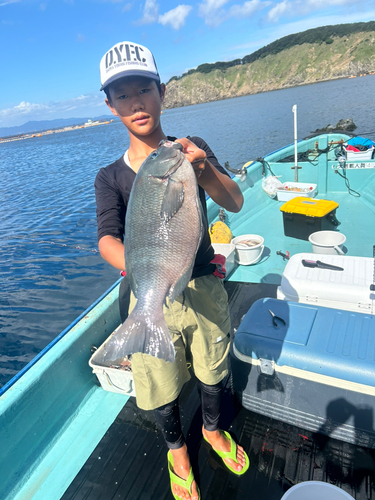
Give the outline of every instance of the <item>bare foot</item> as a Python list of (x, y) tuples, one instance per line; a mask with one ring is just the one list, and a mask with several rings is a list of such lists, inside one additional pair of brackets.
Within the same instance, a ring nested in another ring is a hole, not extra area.
[[(184, 480), (188, 478), (190, 471), (190, 463), (189, 456), (187, 450), (186, 443), (182, 447), (176, 450), (170, 450), (173, 457), (173, 472), (178, 476)], [(181, 486), (174, 484), (172, 488), (173, 494), (178, 496), (183, 500), (198, 500), (199, 497), (197, 487), (195, 480), (194, 480), (191, 487), (191, 496), (187, 489)]]
[[(202, 431), (203, 435), (208, 441), (214, 449), (220, 451), (229, 452), (231, 448), (231, 442), (227, 438), (220, 430), (212, 431), (207, 431), (203, 426)], [(222, 459), (235, 470), (240, 472), (245, 465), (245, 457), (243, 447), (237, 444), (236, 451), (237, 464), (234, 460), (228, 458)]]

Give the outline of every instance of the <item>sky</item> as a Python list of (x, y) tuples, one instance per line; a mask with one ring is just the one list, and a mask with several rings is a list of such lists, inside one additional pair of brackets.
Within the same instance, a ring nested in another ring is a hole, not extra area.
[(367, 22), (375, 19), (375, 0), (181, 0), (187, 3), (169, 0), (148, 0), (144, 2), (125, 0), (0, 0), (0, 127), (18, 126), (30, 121), (78, 117), (95, 117), (110, 113), (104, 102), (104, 94), (100, 90), (99, 63), (103, 55), (117, 42), (130, 41), (146, 46), (153, 52), (163, 82), (201, 64), (241, 58), (284, 36), (320, 26), (353, 22)]

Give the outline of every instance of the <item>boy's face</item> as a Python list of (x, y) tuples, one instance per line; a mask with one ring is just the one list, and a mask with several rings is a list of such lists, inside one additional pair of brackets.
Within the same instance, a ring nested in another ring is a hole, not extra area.
[(106, 98), (106, 103), (114, 115), (119, 117), (130, 133), (137, 135), (146, 136), (152, 134), (160, 125), (161, 105), (164, 97), (165, 89), (164, 83), (161, 86), (161, 95), (154, 80), (143, 77), (125, 77), (109, 85), (109, 92), (110, 100)]

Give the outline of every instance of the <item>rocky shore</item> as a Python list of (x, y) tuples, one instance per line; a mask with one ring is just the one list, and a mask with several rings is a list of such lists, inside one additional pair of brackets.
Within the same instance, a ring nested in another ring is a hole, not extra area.
[(322, 43), (297, 45), (272, 56), (272, 54), (248, 64), (237, 65), (224, 70), (217, 69), (209, 73), (196, 72), (185, 76), (180, 79), (172, 79), (167, 85), (167, 91), (164, 105), (164, 109), (179, 107), (286, 88), (338, 79), (361, 77), (366, 75), (375, 74), (375, 32), (354, 33), (348, 37), (334, 38), (330, 44)]

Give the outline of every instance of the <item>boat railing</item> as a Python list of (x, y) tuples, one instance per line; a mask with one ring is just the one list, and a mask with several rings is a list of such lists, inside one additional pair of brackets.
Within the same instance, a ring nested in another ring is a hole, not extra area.
[[(40, 491), (41, 498), (48, 498), (48, 491), (56, 491), (56, 487), (62, 494), (76, 473), (83, 464), (129, 397), (104, 391), (97, 385), (96, 378), (88, 364), (91, 354), (91, 345), (100, 346), (120, 323), (117, 282), (111, 292), (105, 295), (76, 322), (72, 328), (46, 351), (0, 398), (0, 414), (1, 418), (0, 435), (1, 448), (7, 453), (0, 453), (0, 466), (2, 473), (2, 480), (0, 484), (0, 497), (5, 499), (16, 498), (39, 498), (33, 494)], [(40, 488), (46, 493), (43, 497)]]

